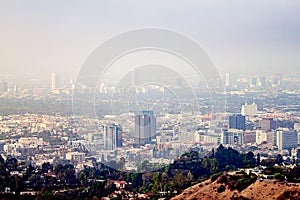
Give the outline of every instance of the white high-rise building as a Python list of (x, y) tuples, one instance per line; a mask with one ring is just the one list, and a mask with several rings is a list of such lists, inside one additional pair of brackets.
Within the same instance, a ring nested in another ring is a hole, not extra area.
[(230, 73), (226, 73), (225, 76), (225, 87), (229, 87), (231, 84), (231, 80)]
[(249, 116), (253, 117), (254, 116), (257, 114), (257, 108), (258, 110), (257, 104), (253, 103), (249, 105), (250, 104), (245, 103), (247, 104), (242, 105), (241, 112), (242, 115), (245, 116)]
[(52, 73), (51, 76), (51, 87), (52, 91), (56, 91), (54, 90), (59, 89), (61, 88), (61, 80), (60, 76), (54, 73)]

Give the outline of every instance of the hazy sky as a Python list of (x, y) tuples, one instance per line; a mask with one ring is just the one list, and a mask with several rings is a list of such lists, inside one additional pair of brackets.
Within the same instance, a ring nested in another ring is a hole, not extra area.
[(74, 79), (84, 61), (97, 46), (109, 38), (119, 33), (136, 28), (147, 27), (158, 27), (176, 30), (193, 38), (207, 50), (221, 72), (231, 71), (246, 72), (256, 71), (264, 73), (273, 72), (300, 71), (300, 3), (296, 0), (287, 0), (215, 1), (208, 1), (190, 0), (178, 1), (170, 0), (166, 1), (118, 0), (78, 1), (28, 0), (24, 1), (0, 0), (0, 74), (37, 73), (47, 77), (51, 72), (56, 72)]

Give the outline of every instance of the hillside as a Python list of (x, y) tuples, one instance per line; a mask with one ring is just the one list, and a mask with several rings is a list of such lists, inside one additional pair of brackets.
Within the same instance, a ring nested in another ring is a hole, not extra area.
[(229, 182), (234, 179), (232, 176), (224, 174), (219, 177), (216, 181), (212, 182), (210, 179), (195, 185), (185, 190), (179, 195), (171, 199), (174, 200), (185, 200), (208, 199), (220, 200), (233, 199), (246, 199), (264, 200), (273, 199), (277, 200), (282, 199), (300, 199), (300, 186), (296, 185), (281, 183), (274, 181), (267, 181), (265, 180), (261, 182), (257, 180), (253, 183), (249, 185), (246, 189), (238, 191), (238, 190), (232, 188), (240, 186), (240, 182)]

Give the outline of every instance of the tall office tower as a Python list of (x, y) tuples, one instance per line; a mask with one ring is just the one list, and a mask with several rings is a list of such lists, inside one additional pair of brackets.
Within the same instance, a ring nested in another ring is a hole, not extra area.
[(143, 111), (137, 112), (135, 118), (135, 141), (135, 145), (139, 146), (144, 145), (148, 142), (150, 142), (152, 138), (156, 133), (156, 118), (152, 110), (145, 110)]
[(135, 71), (137, 70), (134, 70), (130, 72), (131, 76), (130, 85), (130, 89), (134, 89), (136, 86), (136, 75)]
[(140, 84), (144, 81), (140, 79), (142, 79), (144, 75), (142, 73), (140, 69), (134, 69), (134, 70), (130, 72), (130, 89), (133, 89), (139, 86), (140, 86)]
[(9, 91), (8, 90), (8, 82), (3, 80), (2, 80), (0, 84), (0, 91), (1, 93)]
[(276, 144), (279, 149), (282, 150), (286, 149), (291, 150), (293, 148), (297, 148), (298, 144), (298, 133), (296, 131), (292, 130), (277, 130), (276, 133)]
[(104, 126), (104, 136), (103, 134), (104, 148), (106, 150), (115, 150), (113, 149), (122, 147), (122, 130), (121, 126), (116, 124), (111, 124), (113, 125), (108, 125)]
[(231, 80), (230, 73), (226, 73), (225, 76), (225, 87), (229, 87), (231, 84)]
[(60, 76), (54, 73), (52, 73), (51, 76), (51, 88), (53, 92), (55, 90), (61, 88), (61, 80)]
[(235, 115), (229, 116), (229, 128), (243, 130), (247, 129), (246, 128), (246, 121), (245, 116), (241, 115), (242, 114), (239, 114)]
[(273, 118), (264, 118), (260, 120), (259, 121), (259, 127), (263, 130), (276, 130), (276, 121), (273, 120)]
[(250, 104), (245, 103), (247, 104), (242, 105), (241, 112), (242, 115), (247, 116), (253, 117), (254, 116), (257, 114), (257, 108), (258, 110), (257, 103), (256, 105), (253, 101), (253, 103), (249, 105)]
[(221, 142), (222, 144), (235, 145), (240, 145), (244, 143), (244, 132), (241, 130), (234, 129), (230, 129), (228, 130), (224, 130), (221, 134)]

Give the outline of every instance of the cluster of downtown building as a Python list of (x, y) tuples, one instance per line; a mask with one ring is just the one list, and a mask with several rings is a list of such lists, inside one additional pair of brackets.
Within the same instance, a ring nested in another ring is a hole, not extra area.
[[(288, 150), (297, 149), (299, 143), (300, 137), (297, 131), (299, 131), (299, 123), (294, 123), (294, 129), (284, 128), (277, 128), (276, 122), (272, 116), (259, 118), (257, 114), (257, 106), (254, 102), (252, 105), (243, 105), (242, 110), (242, 114), (237, 114), (229, 116), (229, 127), (222, 132), (221, 137), (221, 143), (228, 145), (236, 145), (251, 144), (255, 143), (259, 145), (263, 144), (268, 145), (268, 149)], [(250, 121), (254, 119), (254, 118), (258, 119), (258, 126), (254, 127), (251, 124), (247, 126), (246, 119)]]
[(287, 160), (297, 160), (299, 163), (300, 153), (299, 146), (300, 142), (299, 127), (299, 113), (300, 109), (299, 104), (299, 81), (296, 74), (284, 77), (281, 73), (273, 73), (267, 77), (263, 76), (246, 78), (244, 77), (233, 78), (228, 72), (225, 76), (225, 83), (227, 94), (231, 100), (227, 101), (230, 105), (228, 120), (228, 124), (221, 134), (220, 143), (230, 146), (235, 146), (239, 149), (246, 149), (251, 150), (264, 156), (264, 158), (270, 157), (274, 157), (278, 154), (284, 155)]
[[(138, 163), (146, 159), (155, 164), (172, 162), (172, 160), (189, 150), (199, 150), (202, 155), (221, 144), (225, 146), (231, 146), (241, 151), (247, 152), (251, 150), (256, 154), (260, 153), (262, 159), (275, 156), (281, 154), (285, 156), (284, 158), (296, 158), (300, 153), (298, 149), (299, 141), (299, 111), (288, 112), (284, 109), (289, 109), (290, 105), (277, 107), (265, 106), (269, 103), (264, 101), (258, 97), (266, 90), (272, 90), (277, 95), (298, 95), (300, 91), (293, 84), (298, 85), (299, 81), (288, 84), (291, 78), (285, 78), (280, 74), (272, 74), (268, 77), (247, 78), (241, 77), (234, 84), (230, 79), (230, 75), (226, 74), (225, 78), (226, 92), (230, 95), (238, 97), (249, 103), (235, 103), (238, 107), (239, 112), (231, 111), (235, 108), (227, 112), (210, 114), (186, 112), (187, 113), (176, 113), (176, 112), (164, 114), (156, 113), (151, 110), (140, 110), (136, 112), (124, 115), (123, 123), (119, 120), (123, 116), (111, 116), (114, 121), (118, 121), (117, 125), (110, 124), (108, 127), (118, 127), (107, 130), (120, 130), (107, 133), (106, 129), (104, 129), (104, 143), (114, 142), (110, 145), (104, 145), (104, 150), (98, 150), (94, 149), (94, 153), (99, 155), (102, 161), (125, 157), (128, 163)], [(117, 146), (118, 141), (112, 138), (121, 138), (126, 142), (122, 142), (122, 147)], [(257, 102), (251, 98), (243, 98), (247, 95), (253, 95), (257, 96)], [(122, 126), (127, 126), (122, 134)], [(147, 93), (147, 87), (141, 91)], [(283, 122), (288, 122), (290, 125), (284, 125)], [(162, 92), (162, 88), (157, 88), (158, 91)], [(128, 124), (131, 124), (131, 129), (128, 129)], [(109, 90), (108, 86), (103, 92)], [(135, 166), (127, 166), (129, 169)], [(277, 101), (274, 95), (274, 101)], [(126, 121), (131, 118), (130, 122)], [(271, 94), (269, 98), (273, 98)]]
[[(137, 164), (148, 159), (152, 165), (171, 163), (175, 158), (192, 149), (199, 150), (202, 155), (221, 144), (225, 146), (231, 146), (245, 152), (251, 150), (262, 155), (262, 159), (281, 153), (287, 157), (296, 157), (300, 154), (298, 148), (299, 143), (300, 119), (297, 104), (284, 106), (275, 98), (286, 99), (297, 97), (300, 93), (295, 85), (299, 84), (299, 80), (292, 78), (284, 78), (279, 74), (273, 74), (269, 77), (246, 78), (240, 77), (233, 81), (230, 74), (225, 74), (225, 80), (226, 92), (229, 96), (228, 103), (230, 107), (227, 112), (210, 114), (186, 112), (187, 113), (173, 112), (161, 113), (151, 109), (142, 109), (131, 112), (125, 112), (118, 115), (105, 115), (97, 119), (81, 116), (25, 114), (2, 116), (1, 135), (5, 136), (14, 135), (14, 139), (3, 136), (0, 149), (4, 156), (14, 156), (24, 160), (30, 160), (37, 164), (67, 160), (74, 162), (78, 167), (90, 164), (90, 157), (108, 164), (113, 160), (119, 161), (122, 157), (126, 159), (126, 169), (136, 169)], [(58, 75), (51, 74), (51, 89), (48, 95), (57, 99), (61, 98), (62, 94), (70, 95), (70, 88), (63, 87), (62, 81)], [(108, 85), (101, 88), (100, 94), (104, 94), (111, 89)], [(268, 101), (264, 100), (265, 96), (261, 94), (267, 91), (272, 91)], [(7, 83), (3, 83), (4, 95), (8, 95)], [(162, 88), (153, 88), (161, 93), (165, 93)], [(141, 92), (146, 93), (149, 88), (142, 88)], [(292, 122), (288, 125), (283, 125), (282, 121)], [(116, 88), (114, 92), (119, 93), (123, 90)], [(21, 88), (16, 93), (24, 95)], [(291, 106), (294, 110), (288, 110)], [(59, 138), (57, 141), (52, 138)]]

